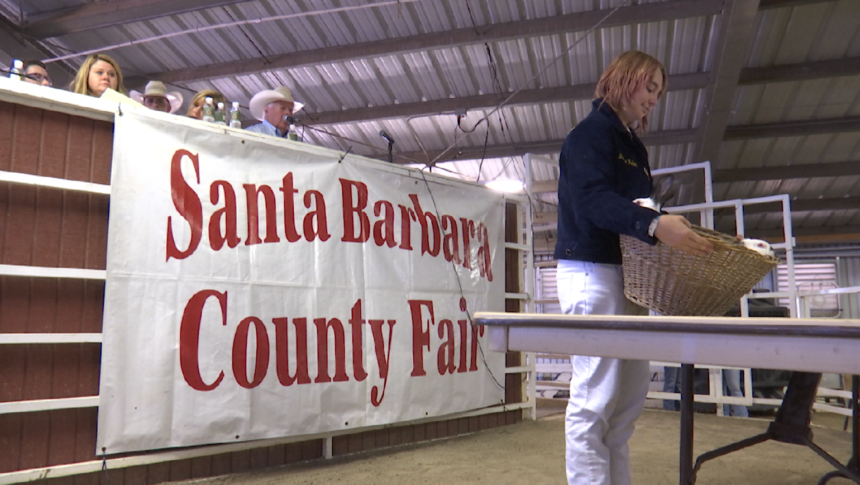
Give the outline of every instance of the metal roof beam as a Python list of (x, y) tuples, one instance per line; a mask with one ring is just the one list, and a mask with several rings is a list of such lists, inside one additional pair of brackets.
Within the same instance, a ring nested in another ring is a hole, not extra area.
[[(427, 163), (439, 157), (436, 163), (459, 160), (485, 159), (525, 155), (527, 153), (541, 154), (556, 153), (561, 149), (564, 139), (530, 142), (525, 142), (499, 145), (481, 146), (456, 147), (446, 151), (438, 150), (427, 151), (426, 157), (424, 151), (394, 153), (395, 163)], [(642, 137), (643, 143), (648, 146), (653, 146), (689, 143), (695, 140), (696, 130), (670, 130), (646, 135)], [(387, 154), (372, 157), (381, 160), (387, 160)]]
[[(308, 124), (319, 125), (356, 122), (362, 122), (370, 120), (462, 112), (472, 110), (493, 108), (509, 96), (509, 93), (503, 93), (410, 103), (318, 113), (299, 113), (307, 119)], [(596, 83), (527, 90), (520, 91), (506, 106), (541, 104), (551, 102), (566, 102), (593, 98)], [(710, 76), (706, 73), (672, 75), (669, 91), (704, 88), (707, 84)]]
[[(386, 119), (438, 114), (457, 113), (494, 107), (501, 103), (510, 93), (462, 97), (460, 98), (431, 100), (426, 102), (418, 102), (316, 113), (306, 113), (300, 112), (299, 116), (306, 119), (305, 123), (315, 125), (323, 125), (366, 121), (371, 120)], [(508, 105), (535, 104), (553, 101), (568, 101), (589, 98), (593, 95), (595, 84), (524, 90), (517, 94)]]
[(749, 68), (742, 68), (738, 82), (742, 85), (748, 85), (777, 82), (798, 81), (847, 76), (860, 75), (860, 57), (851, 57), (847, 58), (791, 64)]
[(751, 41), (759, 4), (759, 0), (727, 0), (723, 13), (719, 36), (717, 41), (713, 64), (711, 85), (705, 90), (704, 101), (703, 120), (699, 127), (699, 139), (693, 161), (717, 160), (731, 112), (745, 53)]
[[(461, 160), (470, 160), (484, 158), (497, 158), (513, 156), (521, 156), (527, 153), (543, 154), (552, 153), (559, 150), (564, 140), (548, 140), (544, 141), (494, 145), (487, 146), (485, 150), (483, 146), (456, 147), (446, 151), (438, 150), (432, 150), (425, 153), (421, 151), (394, 153), (394, 163), (430, 163), (433, 159), (438, 163)], [(381, 160), (387, 160), (387, 155), (376, 155), (372, 157)]]
[(759, 138), (773, 138), (793, 136), (804, 136), (820, 134), (827, 134), (853, 132), (860, 132), (860, 116), (842, 118), (798, 121), (762, 124), (730, 126), (725, 129), (723, 140), (741, 140)]
[[(774, 180), (802, 179), (849, 176), (860, 176), (860, 161), (847, 161), (845, 162), (829, 162), (772, 167), (736, 169), (721, 169), (713, 171), (712, 180), (714, 184), (723, 183), (752, 182)], [(533, 182), (533, 193), (557, 192), (558, 184), (557, 180)], [(850, 199), (836, 199), (838, 200), (851, 200)]]
[[(288, 53), (267, 59), (258, 58), (143, 75), (147, 79), (157, 79), (169, 83), (178, 83), (249, 74), (357, 59), (362, 59), (413, 52), (521, 38), (587, 31), (606, 16), (609, 9), (592, 11), (492, 25), (477, 30), (471, 27), (448, 31), (315, 50)], [(600, 28), (605, 28), (719, 14), (723, 8), (723, 0), (671, 0), (664, 2), (650, 3), (620, 8), (602, 24)]]
[(537, 193), (557, 192), (558, 188), (558, 179), (553, 180), (537, 181), (532, 181), (532, 193), (539, 194)]
[(760, 0), (759, 5), (759, 10), (794, 7), (822, 3), (834, 2), (838, 0)]
[[(724, 140), (738, 140), (792, 136), (800, 136), (852, 132), (860, 132), (860, 117), (845, 118), (749, 125), (728, 126), (723, 136)], [(520, 156), (530, 152), (538, 154), (553, 153), (559, 151), (564, 140), (548, 140), (544, 141), (497, 145), (491, 145), (486, 148), (485, 158), (495, 158), (509, 156)], [(443, 154), (440, 150), (428, 152), (429, 161), (422, 152), (407, 152), (394, 155), (403, 159), (425, 163), (442, 155), (437, 162), (457, 160), (480, 159), (484, 150), (483, 146), (470, 146), (449, 150)], [(652, 146), (692, 143), (698, 140), (699, 132), (695, 130), (673, 130), (652, 133), (644, 136), (642, 140), (645, 145)], [(827, 173), (826, 164), (819, 164), (820, 173)], [(381, 159), (386, 159), (387, 155), (375, 157)]]
[(240, 3), (247, 0), (127, 0), (107, 2), (93, 2), (70, 8), (41, 13), (31, 16), (29, 20), (23, 27), (23, 31), (26, 35), (40, 40), (80, 32), (184, 13)]
[(828, 162), (759, 168), (722, 169), (714, 171), (712, 181), (716, 183), (749, 182), (758, 181), (818, 178), (829, 177), (856, 176), (860, 175), (860, 161), (847, 161), (843, 162)]

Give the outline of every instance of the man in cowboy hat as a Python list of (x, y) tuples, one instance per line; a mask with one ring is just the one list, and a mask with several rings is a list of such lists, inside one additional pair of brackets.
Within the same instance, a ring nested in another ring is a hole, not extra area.
[(150, 109), (170, 113), (174, 113), (183, 105), (183, 96), (178, 92), (167, 92), (166, 88), (163, 82), (159, 81), (151, 81), (146, 84), (143, 94), (134, 90), (130, 91), (130, 97)]
[(302, 108), (302, 104), (294, 100), (291, 90), (287, 87), (283, 86), (270, 90), (264, 90), (254, 95), (251, 99), (249, 105), (251, 115), (262, 122), (246, 128), (249, 131), (279, 137), (285, 137), (288, 133), (290, 122), (286, 119)]

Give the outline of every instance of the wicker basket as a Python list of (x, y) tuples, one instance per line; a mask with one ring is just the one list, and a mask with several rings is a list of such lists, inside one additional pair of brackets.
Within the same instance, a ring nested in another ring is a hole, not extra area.
[(631, 236), (621, 235), (620, 239), (623, 259), (624, 287), (625, 296), (632, 301), (661, 314), (677, 316), (720, 316), (725, 314), (734, 304), (779, 263), (778, 259), (760, 254), (745, 247), (730, 236), (694, 225), (694, 232), (714, 243), (715, 251), (707, 256), (692, 255), (670, 247), (662, 243), (652, 246)]

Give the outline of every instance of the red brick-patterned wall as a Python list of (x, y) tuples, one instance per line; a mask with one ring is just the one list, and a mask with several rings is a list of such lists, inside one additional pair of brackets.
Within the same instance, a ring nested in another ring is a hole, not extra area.
[[(0, 264), (104, 270), (106, 258), (109, 197), (0, 182)], [(0, 101), (0, 170), (105, 184), (109, 184), (113, 134), (113, 124)], [(91, 280), (13, 277), (0, 277), (0, 333), (101, 333), (104, 282)], [(100, 348), (98, 344), (61, 344), (52, 345), (0, 345), (0, 402), (98, 395)], [(96, 452), (97, 408), (87, 408), (0, 415), (0, 473), (97, 459)], [(220, 475), (320, 458), (324, 455), (322, 439), (69, 477), (54, 478), (45, 481), (58, 484), (152, 485), (163, 482)], [(522, 418), (520, 410), (482, 416), (394, 427), (335, 437), (332, 443), (334, 456), (457, 435), (518, 422)], [(506, 394), (507, 403), (521, 402), (519, 375), (507, 377), (511, 388)], [(509, 365), (519, 365), (516, 355), (509, 355)]]
[[(513, 249), (505, 249), (505, 293), (518, 293), (522, 291), (520, 287), (520, 267), (519, 263), (522, 259), (522, 253)], [(525, 375), (519, 374), (506, 374), (505, 379), (505, 403), (511, 403), (524, 402), (522, 381)], [(505, 209), (506, 213), (505, 242), (518, 243), (518, 233), (521, 226), (518, 222), (518, 209), (513, 203), (508, 203)], [(518, 367), (523, 365), (522, 352), (506, 352), (506, 367)], [(505, 304), (505, 312), (518, 313), (523, 311), (522, 300), (506, 299)]]
[[(93, 269), (105, 269), (108, 197), (0, 182), (0, 264)], [(0, 103), (0, 170), (105, 184), (109, 184), (113, 129), (112, 124), (14, 104)], [(0, 333), (100, 333), (104, 285), (101, 281), (67, 280), (44, 278), (0, 277)], [(0, 348), (0, 402), (98, 395), (100, 346), (93, 344), (69, 344), (65, 345), (5, 345)], [(0, 472), (5, 472), (94, 459), (97, 409), (88, 408), (0, 415)]]

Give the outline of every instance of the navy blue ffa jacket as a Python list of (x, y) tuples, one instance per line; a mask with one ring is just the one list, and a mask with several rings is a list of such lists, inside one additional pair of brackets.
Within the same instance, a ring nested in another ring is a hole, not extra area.
[(646, 149), (638, 137), (627, 129), (611, 107), (600, 99), (594, 99), (593, 111), (568, 134), (560, 154), (560, 175), (558, 193), (558, 237), (554, 258), (621, 265), (622, 260), (618, 234), (628, 234), (653, 245), (658, 241), (647, 234), (649, 225), (658, 214), (652, 210), (632, 203), (634, 199), (651, 197), (652, 182)]

